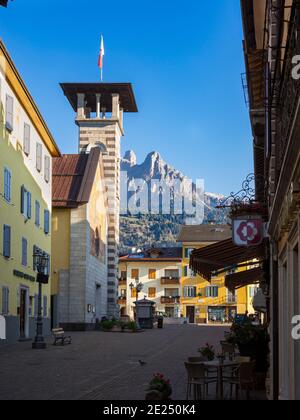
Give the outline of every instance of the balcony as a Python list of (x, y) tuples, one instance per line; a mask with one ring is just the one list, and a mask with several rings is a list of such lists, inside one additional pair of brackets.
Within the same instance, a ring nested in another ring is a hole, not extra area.
[(120, 278), (119, 279), (119, 286), (126, 286), (127, 284), (127, 279), (122, 277)]
[(180, 278), (178, 277), (162, 277), (161, 280), (161, 284), (164, 285), (180, 285)]
[(175, 297), (169, 297), (163, 296), (165, 297), (161, 297), (161, 304), (179, 304), (180, 302), (180, 298), (179, 296)]
[(127, 301), (126, 297), (119, 297), (118, 300), (118, 305), (126, 305), (126, 301)]

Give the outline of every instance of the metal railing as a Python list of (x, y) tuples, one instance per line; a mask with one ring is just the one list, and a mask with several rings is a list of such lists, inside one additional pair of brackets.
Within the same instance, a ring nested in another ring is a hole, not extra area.
[(178, 285), (180, 284), (180, 278), (178, 277), (162, 277), (161, 280), (161, 284), (164, 285), (169, 284), (175, 285), (173, 284)]
[(170, 297), (164, 296), (162, 297), (161, 298), (161, 304), (178, 304), (180, 303), (180, 299), (182, 298), (178, 297)]

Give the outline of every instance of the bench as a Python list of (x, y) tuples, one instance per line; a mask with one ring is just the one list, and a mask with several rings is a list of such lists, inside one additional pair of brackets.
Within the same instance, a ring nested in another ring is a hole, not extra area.
[(54, 341), (53, 345), (55, 346), (59, 343), (61, 346), (68, 345), (72, 343), (72, 339), (70, 336), (66, 336), (64, 330), (61, 328), (56, 328), (58, 329), (53, 329), (52, 332), (54, 340)]

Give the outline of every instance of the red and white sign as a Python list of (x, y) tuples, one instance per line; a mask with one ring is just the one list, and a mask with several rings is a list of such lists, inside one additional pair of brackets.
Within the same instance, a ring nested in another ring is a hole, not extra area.
[(252, 217), (240, 219), (233, 220), (233, 238), (235, 245), (240, 246), (256, 246), (261, 244), (263, 240), (264, 235), (263, 230), (263, 222), (261, 217), (257, 216), (256, 217)]

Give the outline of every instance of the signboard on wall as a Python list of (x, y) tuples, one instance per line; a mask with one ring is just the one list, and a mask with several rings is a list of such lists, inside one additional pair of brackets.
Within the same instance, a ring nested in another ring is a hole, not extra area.
[(240, 246), (248, 246), (246, 247), (257, 246), (262, 243), (264, 236), (264, 226), (263, 221), (261, 216), (251, 216), (243, 216), (242, 218), (234, 219), (233, 222), (233, 240), (235, 245)]

